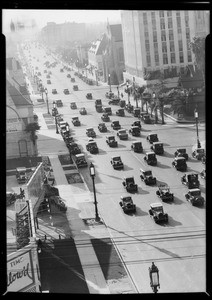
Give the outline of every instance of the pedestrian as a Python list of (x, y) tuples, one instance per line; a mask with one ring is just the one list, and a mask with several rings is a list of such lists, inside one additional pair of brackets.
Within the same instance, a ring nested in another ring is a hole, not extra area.
[(123, 93), (121, 93), (121, 97), (123, 98)]

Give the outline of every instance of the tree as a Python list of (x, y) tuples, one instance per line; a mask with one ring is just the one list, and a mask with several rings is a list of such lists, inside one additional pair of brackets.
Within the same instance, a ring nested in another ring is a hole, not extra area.
[(205, 83), (205, 37), (194, 37), (192, 42), (190, 42), (190, 47), (195, 57), (195, 62), (199, 70), (201, 71), (204, 83)]
[(34, 123), (30, 123), (26, 125), (25, 132), (30, 133), (30, 136), (33, 143), (35, 146), (35, 142), (37, 138), (36, 131), (40, 129), (40, 127), (37, 122), (32, 122)]

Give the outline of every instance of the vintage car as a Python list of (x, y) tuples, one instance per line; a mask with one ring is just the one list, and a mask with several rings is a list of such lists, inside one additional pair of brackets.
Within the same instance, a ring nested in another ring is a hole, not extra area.
[(151, 218), (156, 222), (154, 223), (166, 222), (167, 224), (168, 220), (168, 214), (164, 212), (163, 207), (164, 206), (160, 203), (154, 203), (150, 204), (149, 214)]
[(129, 133), (133, 135), (131, 136), (140, 136), (140, 131), (141, 131), (139, 127), (137, 126), (131, 126), (130, 130), (129, 128)]
[(75, 78), (73, 78), (75, 77), (71, 78), (71, 82), (75, 82)]
[(103, 107), (103, 112), (108, 114), (109, 116), (112, 115), (112, 111), (111, 107)]
[(139, 119), (140, 115), (140, 108), (135, 108), (134, 107), (133, 112), (134, 117), (138, 117)]
[(74, 116), (73, 118), (72, 116), (72, 122), (74, 126), (80, 126), (81, 125), (81, 121), (80, 123), (78, 116)]
[(50, 74), (47, 74), (46, 77), (48, 79), (52, 78), (51, 77)]
[(102, 103), (101, 99), (96, 99), (95, 102), (95, 107), (97, 112), (102, 112), (103, 111), (102, 107)]
[(113, 166), (114, 169), (124, 169), (124, 166), (120, 156), (113, 156), (112, 158), (111, 156), (111, 161), (110, 161), (112, 166)]
[(99, 123), (98, 126), (99, 131), (102, 132), (107, 132), (107, 128), (105, 124), (106, 123)]
[(159, 140), (157, 134), (149, 134), (146, 138), (147, 142), (148, 140), (150, 144), (151, 143), (152, 144), (154, 142), (158, 142)]
[(51, 80), (47, 80), (47, 84), (51, 84)]
[(67, 207), (63, 201), (62, 200), (60, 196), (50, 196), (49, 199), (49, 201), (51, 205), (55, 205), (59, 210), (65, 212), (67, 211)]
[(71, 78), (71, 74), (69, 72), (67, 75), (67, 78)]
[(96, 134), (93, 128), (91, 127), (87, 128), (86, 129), (86, 135), (89, 137), (95, 138), (96, 136)]
[(114, 93), (112, 92), (106, 92), (105, 97), (111, 99), (113, 96), (114, 98)]
[(174, 194), (170, 192), (170, 188), (166, 185), (160, 185), (157, 191), (156, 190), (156, 194), (162, 201), (166, 202), (167, 201), (173, 201), (174, 199)]
[(184, 157), (175, 157), (174, 161), (172, 162), (172, 166), (176, 168), (177, 170), (182, 171), (187, 171), (187, 167), (186, 160)]
[(52, 94), (57, 94), (57, 90), (56, 89), (52, 89)]
[(201, 159), (201, 162), (204, 164), (206, 164), (206, 155), (203, 155)]
[(157, 178), (153, 177), (152, 172), (151, 170), (145, 169), (140, 168), (140, 177), (142, 181), (145, 181), (143, 182), (147, 185), (155, 185), (156, 183), (156, 179)]
[(92, 99), (92, 93), (87, 93), (86, 96), (87, 99)]
[(26, 183), (28, 179), (27, 172), (26, 168), (24, 167), (20, 167), (16, 168), (16, 179), (19, 184), (21, 184)]
[(69, 90), (68, 89), (64, 89), (63, 92), (63, 93), (67, 95), (68, 93), (69, 95)]
[(106, 136), (106, 143), (111, 147), (117, 147), (118, 146), (118, 142), (115, 140), (115, 136)]
[(112, 97), (114, 98), (110, 98), (112, 99), (108, 101), (108, 104), (111, 105), (111, 104), (114, 105), (119, 105), (120, 99), (121, 98), (116, 97)]
[(201, 196), (201, 192), (199, 188), (193, 188), (188, 190), (188, 194), (187, 192), (185, 195), (186, 200), (190, 202), (193, 206), (203, 206), (205, 201), (204, 202), (204, 198)]
[(78, 91), (79, 89), (78, 90), (78, 85), (73, 85), (73, 89), (74, 91)]
[(61, 131), (61, 129), (66, 129), (66, 123), (68, 123), (63, 120), (61, 120), (57, 122), (58, 125)]
[(192, 157), (198, 159), (196, 160), (201, 160), (201, 159), (205, 154), (205, 149), (203, 148), (199, 148), (195, 149), (192, 153)]
[(131, 125), (131, 127), (133, 126), (137, 126), (141, 129), (140, 130), (142, 129), (141, 123), (138, 119), (138, 121), (134, 121)]
[(52, 108), (52, 116), (56, 116), (58, 113), (58, 112), (57, 108)]
[(74, 138), (73, 137), (69, 135), (65, 135), (63, 138), (65, 143), (68, 149), (69, 147), (69, 146), (73, 141), (74, 143)]
[(206, 169), (204, 169), (200, 172), (200, 176), (201, 178), (206, 180)]
[(87, 160), (86, 162), (85, 155), (82, 153), (78, 154), (76, 154), (75, 157), (75, 161), (78, 168), (85, 167), (89, 166), (88, 165)]
[(127, 140), (128, 138), (128, 134), (126, 130), (127, 129), (119, 129), (117, 133), (117, 135), (120, 139), (121, 140)]
[(62, 69), (61, 67), (60, 72), (64, 72), (63, 67)]
[(151, 124), (152, 123), (150, 115), (146, 113), (146, 114), (141, 115), (141, 117), (142, 121), (146, 124)]
[(155, 152), (147, 152), (144, 157), (144, 161), (149, 165), (156, 166), (157, 164), (157, 160)]
[(126, 102), (126, 101), (122, 99), (123, 100), (120, 100), (119, 104), (121, 108), (125, 108)]
[(161, 155), (165, 153), (164, 152), (163, 143), (159, 142), (153, 142), (151, 147), (150, 148), (151, 150), (155, 152), (155, 154)]
[(87, 113), (87, 109), (86, 111), (85, 107), (81, 107), (83, 108), (80, 108), (79, 113), (82, 115), (86, 115)]
[(110, 118), (107, 113), (103, 113), (101, 117), (102, 121), (107, 122), (111, 121), (110, 120)]
[(70, 154), (74, 155), (82, 153), (81, 152), (81, 150), (79, 146), (76, 142), (71, 142), (67, 144), (67, 146), (69, 150)]
[(187, 186), (189, 188), (187, 189), (199, 188), (200, 184), (198, 177), (198, 174), (196, 173), (189, 173), (191, 174), (186, 174), (181, 177), (181, 182)]
[(121, 129), (121, 125), (120, 125), (119, 121), (112, 121), (111, 126), (114, 130), (118, 130)]
[(97, 145), (95, 141), (89, 141), (87, 145), (86, 146), (86, 150), (90, 152), (91, 154), (95, 154), (99, 153), (99, 150)]
[(125, 112), (123, 108), (121, 108), (117, 110), (116, 113), (117, 116), (125, 116)]
[(138, 186), (139, 185), (135, 184), (134, 177), (132, 176), (130, 177), (125, 177), (122, 183), (124, 187), (125, 187), (127, 192), (137, 192), (138, 190)]
[(70, 104), (70, 108), (73, 109), (77, 109), (77, 107), (76, 102), (71, 102)]
[(133, 202), (132, 198), (128, 196), (121, 196), (121, 202), (120, 200), (119, 204), (122, 208), (124, 212), (124, 213), (128, 213), (130, 212), (135, 213), (136, 211), (136, 206)]
[(56, 106), (58, 107), (62, 107), (63, 105), (63, 104), (62, 100), (55, 100), (56, 102)]
[(139, 141), (133, 141), (131, 147), (132, 150), (137, 153), (142, 153), (143, 151), (143, 147), (141, 142)]
[(127, 110), (129, 113), (133, 112), (133, 105), (132, 105), (129, 103), (125, 105), (126, 112)]
[(184, 157), (187, 161), (188, 159), (188, 154), (186, 153), (186, 149), (184, 148), (177, 148), (177, 149), (174, 154), (175, 157)]

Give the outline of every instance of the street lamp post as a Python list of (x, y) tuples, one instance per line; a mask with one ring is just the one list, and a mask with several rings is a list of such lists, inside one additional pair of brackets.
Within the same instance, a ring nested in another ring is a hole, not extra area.
[(48, 96), (48, 91), (46, 87), (45, 90), (44, 89), (46, 96), (47, 109), (47, 113), (50, 114), (49, 109)]
[(96, 85), (98, 86), (98, 79), (97, 70), (95, 68), (96, 81)]
[[(57, 121), (56, 114), (55, 112), (55, 120), (56, 130), (56, 134), (59, 134)], [(54, 101), (53, 105), (54, 111), (56, 109), (56, 105)]]
[(196, 121), (196, 125), (197, 139), (197, 148), (201, 148), (201, 144), (199, 140), (198, 127), (198, 112), (196, 107), (194, 111), (194, 116)]
[(112, 92), (111, 89), (111, 85), (110, 74), (108, 74), (108, 79), (110, 88), (109, 92), (111, 93)]
[(85, 64), (86, 77), (87, 79), (87, 65)]
[(117, 86), (118, 97), (119, 99), (119, 94), (120, 94), (119, 90), (119, 86)]
[(128, 105), (130, 105), (130, 99), (129, 95), (130, 97), (129, 92), (129, 83), (127, 82), (126, 86), (127, 84), (127, 89), (128, 99)]
[(93, 183), (94, 200), (95, 208), (95, 219), (96, 221), (100, 221), (100, 218), (98, 214), (97, 202), (96, 197), (95, 184), (94, 180), (95, 176), (95, 168), (93, 164), (94, 163), (90, 163), (90, 168), (89, 166), (90, 171), (90, 175), (92, 179)]
[(157, 287), (158, 288), (160, 288), (159, 277), (159, 271), (157, 267), (154, 263), (155, 262), (152, 262), (152, 266), (150, 267), (149, 268), (150, 284), (151, 287), (154, 293), (157, 293), (158, 291)]

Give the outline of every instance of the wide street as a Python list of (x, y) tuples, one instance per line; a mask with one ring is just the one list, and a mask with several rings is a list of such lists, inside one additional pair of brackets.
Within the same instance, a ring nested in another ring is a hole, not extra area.
[[(40, 71), (43, 84), (48, 90), (48, 96), (50, 112), (53, 106), (52, 101), (62, 99), (63, 107), (57, 108), (59, 112), (70, 125), (72, 135), (85, 154), (88, 162), (92, 162), (95, 166), (96, 172), (95, 180), (99, 212), (109, 231), (112, 239), (138, 292), (143, 293), (150, 293), (148, 269), (153, 260), (159, 269), (161, 287), (159, 292), (204, 292), (206, 288), (206, 273), (205, 208), (195, 207), (185, 200), (185, 194), (188, 189), (181, 182), (181, 177), (184, 173), (176, 170), (171, 164), (174, 158), (174, 153), (177, 148), (186, 148), (189, 157), (187, 173), (192, 172), (200, 173), (204, 167), (202, 163), (192, 158), (191, 154), (193, 146), (196, 142), (196, 129), (195, 124), (178, 124), (166, 117), (166, 125), (156, 124), (142, 124), (141, 136), (137, 138), (131, 136), (125, 141), (120, 141), (117, 136), (118, 148), (110, 148), (106, 143), (106, 136), (111, 134), (116, 136), (117, 132), (110, 127), (111, 122), (106, 123), (109, 132), (103, 133), (99, 132), (97, 125), (101, 122), (101, 113), (96, 113), (94, 100), (100, 98), (105, 106), (108, 102), (104, 94), (110, 89), (107, 85), (90, 86), (74, 75), (74, 71), (60, 73), (61, 64), (46, 70), (51, 70), (51, 84), (47, 84), (44, 62), (48, 60), (53, 63), (54, 59), (50, 56), (46, 56), (44, 49), (32, 48), (31, 53), (32, 58), (31, 65)], [(149, 133), (157, 133), (159, 140), (164, 143), (165, 155), (157, 155), (158, 163), (155, 167), (148, 166), (152, 171), (157, 180), (157, 186), (149, 186), (140, 180), (140, 167), (148, 167), (143, 158), (146, 152), (150, 151), (150, 145), (146, 138)], [(167, 184), (174, 195), (174, 203), (163, 203), (164, 209), (168, 214), (169, 218), (168, 224), (164, 225), (156, 224), (150, 217), (148, 211), (151, 203), (162, 201), (155, 195), (159, 184)], [(88, 141), (86, 134), (86, 127), (93, 127), (97, 135), (95, 140), (99, 148), (99, 154), (90, 154), (85, 147)], [(119, 204), (120, 196), (131, 195), (137, 209), (135, 214), (124, 214)], [(117, 117), (115, 113), (119, 106), (112, 105), (112, 112), (111, 121), (119, 120), (122, 127), (128, 130), (136, 118), (126, 111), (126, 117)], [(59, 150), (54, 148), (55, 140), (60, 140), (62, 152), (65, 146), (60, 135), (55, 134), (55, 128), (46, 130), (46, 135), (43, 139), (49, 139), (49, 149), (46, 155)], [(135, 194), (128, 194), (122, 184), (123, 177), (133, 175), (139, 191)], [(121, 156), (124, 166), (124, 170), (114, 170), (110, 162), (111, 156)], [(90, 191), (93, 190), (88, 168), (83, 168), (80, 172)], [(142, 154), (134, 153), (131, 149), (131, 143), (135, 140), (141, 141), (144, 149)], [(48, 113), (46, 104), (34, 103), (35, 113)], [(199, 135), (200, 141), (205, 141), (205, 127), (202, 123), (199, 127)], [(71, 117), (77, 115), (81, 122), (81, 127), (73, 127)], [(202, 195), (206, 201), (205, 188), (205, 181), (199, 177)], [(71, 102), (76, 102), (78, 110), (73, 110), (69, 107)], [(77, 83), (73, 83), (67, 77), (68, 73), (75, 77)], [(79, 110), (83, 106), (87, 111), (87, 115), (80, 115)], [(93, 96), (92, 100), (86, 99), (86, 93), (91, 92)], [(69, 88), (70, 94), (66, 96), (63, 92), (65, 88)], [(73, 84), (78, 84), (79, 91), (73, 91)], [(42, 140), (38, 140), (39, 148), (42, 152)], [(58, 94), (53, 95), (51, 91), (56, 87)], [(29, 58), (28, 51), (24, 50), (25, 56)], [(112, 91), (117, 94), (116, 87), (112, 87)], [(128, 100), (126, 95), (123, 91), (125, 100)], [(39, 94), (35, 97), (40, 98)]]

